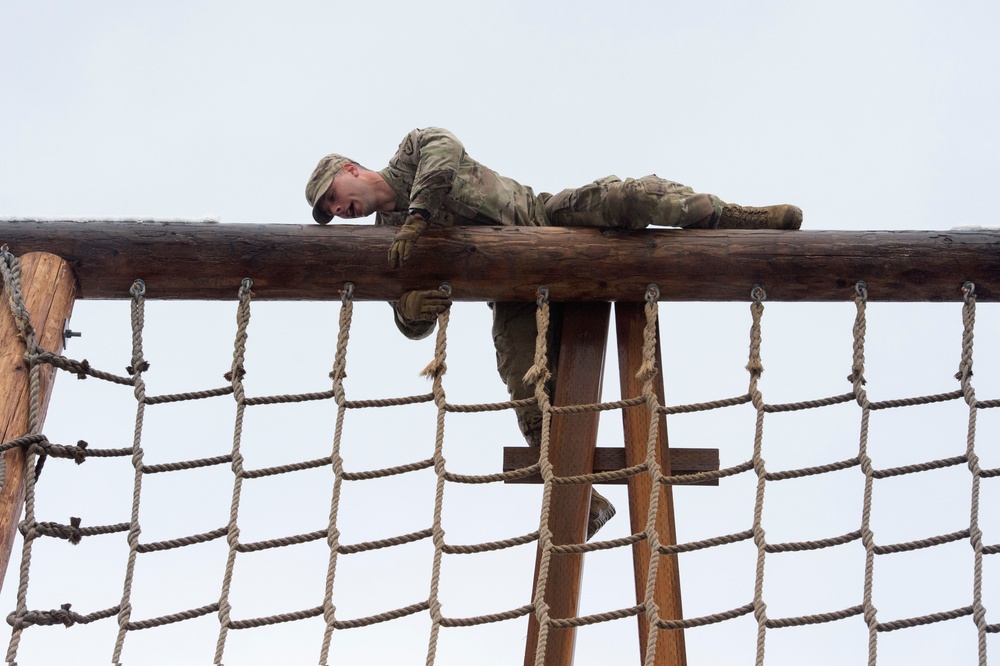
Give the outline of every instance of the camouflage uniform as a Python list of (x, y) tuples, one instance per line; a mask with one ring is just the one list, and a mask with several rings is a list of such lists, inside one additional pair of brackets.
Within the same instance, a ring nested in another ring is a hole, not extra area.
[[(712, 226), (722, 210), (723, 201), (713, 195), (697, 194), (691, 188), (653, 176), (622, 180), (612, 175), (577, 189), (567, 189), (554, 195), (544, 193), (535, 194), (532, 189), (500, 175), (469, 157), (455, 135), (437, 127), (412, 130), (403, 140), (388, 166), (379, 173), (397, 193), (395, 211), (377, 214), (376, 224), (401, 226), (406, 220), (409, 209), (417, 208), (429, 212), (432, 225), (573, 226), (643, 229), (651, 221), (664, 226)], [(533, 363), (536, 335), (534, 302), (500, 302), (491, 304), (494, 318), (493, 331), (498, 369), (512, 399), (533, 397), (533, 387), (523, 385), (523, 377)], [(537, 407), (518, 410), (518, 423), (529, 445), (540, 444), (541, 415)], [(552, 304), (549, 355), (554, 381), (557, 364), (561, 307)], [(397, 327), (410, 339), (424, 338), (434, 329), (434, 322), (403, 322), (396, 316)]]

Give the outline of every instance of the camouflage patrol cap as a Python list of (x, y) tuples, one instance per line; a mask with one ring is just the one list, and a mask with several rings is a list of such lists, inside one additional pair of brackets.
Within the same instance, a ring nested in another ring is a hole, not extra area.
[(353, 160), (337, 154), (329, 154), (321, 159), (310, 177), (306, 187), (306, 198), (308, 203), (313, 209), (313, 219), (320, 224), (327, 224), (332, 220), (332, 216), (322, 209), (320, 205), (336, 174), (343, 167), (348, 164), (357, 164)]

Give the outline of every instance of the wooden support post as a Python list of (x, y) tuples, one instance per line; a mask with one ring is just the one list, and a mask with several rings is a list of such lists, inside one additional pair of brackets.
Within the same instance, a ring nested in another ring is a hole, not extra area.
[[(37, 252), (21, 256), (21, 286), (38, 345), (47, 351), (61, 354), (63, 347), (63, 332), (71, 314), (76, 292), (75, 280), (68, 264), (56, 255)], [(0, 305), (0, 442), (6, 442), (28, 434), (29, 404), (29, 371), (24, 359), (25, 348), (6, 299)], [(1, 589), (15, 540), (26, 491), (26, 457), (23, 449), (15, 448), (6, 452), (4, 479), (0, 494), (0, 582)], [(55, 367), (43, 366), (40, 374), (38, 428), (42, 428), (55, 374)]]
[[(607, 303), (566, 304), (562, 333), (554, 405), (589, 404), (600, 400), (611, 305)], [(553, 414), (550, 432), (550, 458), (556, 476), (570, 476), (591, 473), (600, 415), (595, 412), (571, 415)], [(585, 540), (591, 485), (554, 485), (551, 498), (550, 526), (553, 545), (581, 543)], [(552, 554), (545, 597), (551, 619), (577, 616), (583, 563), (583, 554)], [(544, 663), (548, 666), (568, 666), (572, 665), (575, 636), (575, 628), (549, 628)], [(540, 626), (533, 613), (530, 618), (524, 664), (528, 666), (534, 664)], [(535, 569), (536, 586), (541, 554), (539, 549)]]
[[(615, 307), (622, 398), (642, 395), (642, 382), (635, 377), (642, 363), (643, 332), (645, 325), (644, 304), (619, 302)], [(655, 598), (661, 619), (682, 619), (679, 570), (677, 555), (660, 557), (655, 586)], [(650, 412), (645, 405), (623, 409), (626, 466), (638, 465), (646, 459)], [(652, 483), (648, 475), (642, 474), (628, 478), (629, 507), (632, 534), (646, 529)], [(684, 666), (686, 662), (683, 630), (658, 630), (655, 663), (659, 666)], [(661, 544), (676, 544), (676, 533), (671, 486), (664, 486), (660, 491), (656, 528)], [(648, 542), (643, 541), (633, 545), (636, 596), (638, 604), (644, 602), (651, 553)], [(671, 473), (665, 416), (660, 415), (657, 448), (658, 462), (665, 475)], [(657, 323), (656, 365), (660, 372), (653, 380), (660, 405), (664, 403), (663, 370)], [(646, 614), (638, 616), (641, 663), (645, 663), (649, 627)]]

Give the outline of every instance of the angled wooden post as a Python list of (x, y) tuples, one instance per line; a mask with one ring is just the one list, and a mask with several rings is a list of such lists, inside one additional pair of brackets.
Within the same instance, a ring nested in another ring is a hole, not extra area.
[[(610, 314), (610, 303), (570, 303), (565, 308), (556, 386), (553, 405), (589, 404), (600, 400)], [(572, 476), (592, 473), (599, 417), (595, 411), (581, 414), (554, 414), (550, 429), (550, 458), (556, 476)], [(585, 542), (591, 490), (590, 484), (554, 485), (551, 498), (550, 524), (553, 545)], [(583, 566), (583, 554), (552, 554), (545, 596), (550, 618), (569, 618), (577, 615)], [(549, 628), (544, 661), (546, 666), (571, 666), (573, 659), (575, 628)], [(533, 613), (530, 617), (524, 664), (528, 666), (534, 664), (540, 626)], [(539, 549), (535, 569), (535, 586), (542, 553)]]
[[(636, 377), (642, 363), (643, 334), (646, 323), (643, 303), (617, 302), (615, 308), (621, 389), (622, 398), (642, 395), (642, 381)], [(655, 587), (655, 598), (661, 619), (682, 619), (678, 555), (660, 556)], [(625, 438), (625, 465), (638, 465), (646, 459), (650, 417), (649, 409), (644, 405), (624, 409), (622, 414)], [(631, 530), (633, 534), (645, 530), (651, 495), (651, 479), (646, 473), (628, 478), (628, 488)], [(658, 630), (654, 664), (658, 666), (685, 666), (686, 658), (683, 630)], [(677, 544), (671, 485), (660, 488), (656, 527), (661, 544)], [(648, 540), (633, 545), (633, 555), (637, 604), (644, 602), (651, 555)], [(658, 463), (665, 475), (671, 474), (665, 415), (660, 415), (657, 442)], [(664, 405), (663, 365), (657, 325), (656, 362), (659, 372), (653, 380), (659, 403)], [(640, 663), (645, 663), (649, 626), (646, 613), (638, 616), (639, 623)]]
[[(20, 257), (21, 283), (24, 299), (35, 333), (36, 343), (48, 352), (61, 353), (63, 348), (63, 332), (71, 314), (76, 292), (75, 280), (68, 264), (59, 257), (48, 253), (35, 252)], [(29, 369), (24, 359), (25, 346), (6, 300), (0, 301), (0, 442), (7, 442), (28, 434), (30, 403)], [(25, 497), (27, 476), (25, 451), (18, 447), (6, 451), (3, 483), (0, 494), (0, 589), (9, 562)], [(56, 368), (46, 365), (41, 367), (39, 392), (38, 430), (42, 429)]]

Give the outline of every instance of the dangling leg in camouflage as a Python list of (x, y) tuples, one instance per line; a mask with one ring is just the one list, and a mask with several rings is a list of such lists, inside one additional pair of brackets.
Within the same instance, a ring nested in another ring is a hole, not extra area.
[[(493, 304), (493, 334), (496, 351), (498, 372), (505, 383), (512, 400), (534, 398), (534, 386), (525, 385), (523, 378), (533, 364), (537, 333), (536, 318), (536, 304), (529, 302), (498, 302)], [(564, 309), (560, 303), (551, 303), (550, 308), (550, 323), (548, 339), (548, 362), (552, 373), (546, 387), (551, 397), (555, 384), (555, 370), (558, 366), (559, 342)], [(538, 448), (541, 444), (542, 414), (536, 403), (532, 403), (528, 406), (515, 410), (519, 427), (529, 446)], [(587, 535), (588, 541), (616, 513), (613, 505), (595, 490), (592, 490)]]
[(718, 228), (779, 229), (799, 229), (803, 215), (798, 207), (787, 205), (760, 207), (748, 207), (725, 203), (714, 195), (697, 193), (690, 187), (650, 175), (642, 178), (622, 180), (614, 176), (604, 178), (580, 188), (564, 190), (554, 195), (540, 194), (548, 221), (554, 226), (580, 226), (610, 228), (640, 229), (650, 225), (708, 229)]

